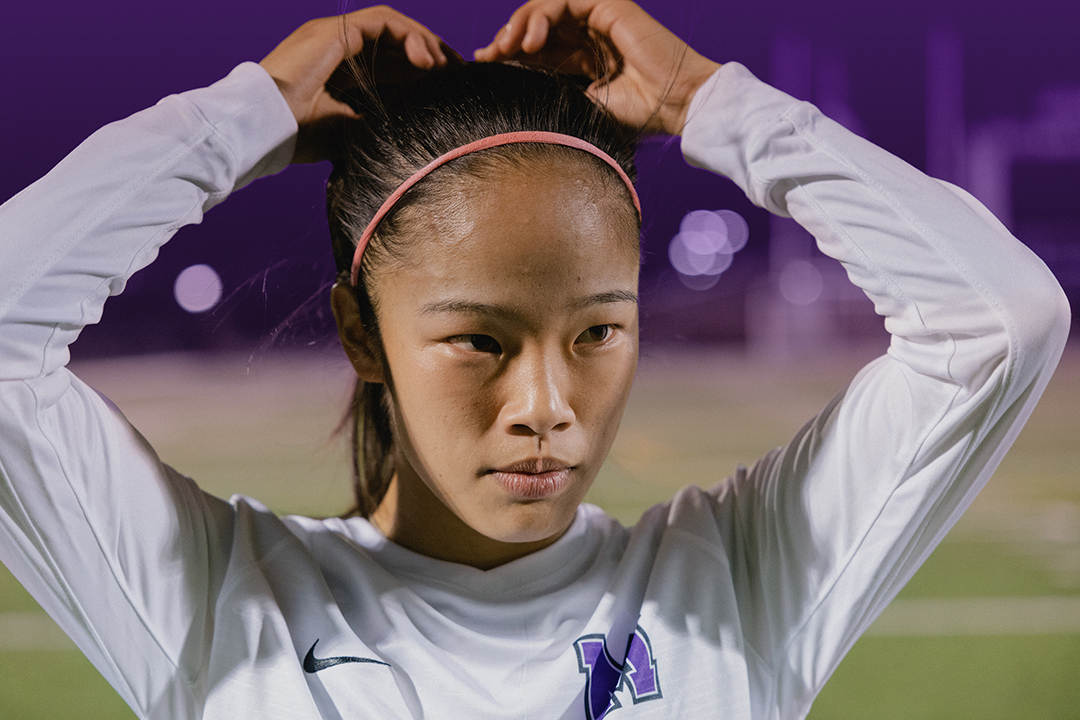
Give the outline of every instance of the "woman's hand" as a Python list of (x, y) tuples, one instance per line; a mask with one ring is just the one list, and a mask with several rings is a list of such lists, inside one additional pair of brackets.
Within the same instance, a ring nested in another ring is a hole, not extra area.
[(679, 135), (686, 121), (686, 112), (695, 92), (720, 65), (700, 55), (630, 0), (531, 0), (515, 11), (489, 45), (476, 51), (475, 58), (481, 61), (512, 60), (574, 74), (585, 74), (593, 80), (587, 92), (624, 122), (644, 130)]
[(418, 22), (386, 6), (377, 6), (356, 11), (345, 15), (311, 20), (294, 31), (260, 62), (276, 82), (300, 126), (294, 162), (314, 162), (325, 158), (325, 153), (320, 150), (321, 128), (343, 117), (356, 117), (352, 109), (332, 97), (326, 86), (333, 76), (336, 84), (350, 85), (346, 61), (362, 53), (375, 63), (373, 75), (385, 77), (405, 74), (409, 71), (426, 70), (460, 58), (433, 33)]

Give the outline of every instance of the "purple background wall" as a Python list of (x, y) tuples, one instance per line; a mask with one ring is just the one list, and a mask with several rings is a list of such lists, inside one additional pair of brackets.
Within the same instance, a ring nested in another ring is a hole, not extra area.
[[(923, 0), (901, 3), (771, 0), (743, 2), (645, 0), (643, 6), (703, 53), (721, 61), (740, 60), (759, 76), (823, 107), (827, 112), (912, 163), (977, 191), (1059, 274), (1076, 304), (1080, 297), (1080, 64), (1079, 9), (1065, 0), (1034, 2)], [(153, 3), (131, 0), (94, 3), (62, 1), (9, 4), (0, 15), (0, 197), (4, 200), (44, 173), (96, 127), (147, 106), (164, 95), (213, 82), (242, 60), (258, 60), (304, 19), (338, 12), (343, 6), (333, 0)], [(83, 333), (77, 355), (243, 345), (264, 341), (331, 276), (320, 187), (328, 168), (309, 165), (252, 186), (212, 212), (202, 226), (187, 229), (109, 305), (104, 323)], [(782, 237), (791, 232), (751, 206), (727, 181), (684, 166), (676, 144), (654, 141), (640, 155), (645, 212), (644, 335), (647, 341), (744, 341), (754, 336), (759, 295), (768, 292), (789, 249)], [(751, 240), (714, 288), (701, 292), (685, 288), (667, 261), (667, 245), (687, 210), (731, 208), (749, 220)], [(395, 5), (428, 25), (467, 56), (503, 23), (517, 3), (489, 0), (464, 3), (414, 0)], [(176, 306), (171, 285), (179, 271), (193, 263), (209, 263), (222, 274), (227, 299), (210, 313), (192, 316)], [(328, 334), (324, 305), (316, 300), (287, 325), (282, 342), (306, 342)]]

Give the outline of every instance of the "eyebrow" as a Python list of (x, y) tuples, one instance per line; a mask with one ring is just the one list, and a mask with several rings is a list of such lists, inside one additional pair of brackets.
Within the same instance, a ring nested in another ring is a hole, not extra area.
[(638, 297), (636, 293), (625, 290), (615, 290), (577, 298), (568, 305), (574, 311), (581, 310), (596, 305), (609, 304), (623, 302), (638, 303)]
[[(507, 319), (515, 319), (520, 318), (521, 312), (504, 305), (490, 303), (481, 303), (463, 300), (448, 299), (430, 302), (420, 309), (420, 315), (440, 313), (482, 314)], [(579, 311), (597, 305), (627, 302), (638, 304), (638, 297), (636, 293), (625, 290), (614, 290), (585, 296), (575, 299), (567, 305), (573, 311)]]

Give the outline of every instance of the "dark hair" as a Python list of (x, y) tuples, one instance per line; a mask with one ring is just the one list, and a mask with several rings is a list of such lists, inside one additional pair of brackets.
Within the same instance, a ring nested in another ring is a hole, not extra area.
[[(427, 72), (414, 82), (396, 85), (367, 85), (339, 95), (362, 117), (344, 123), (327, 187), (327, 212), (339, 282), (347, 283), (356, 244), (365, 227), (387, 197), (419, 168), (452, 149), (495, 134), (529, 129), (574, 135), (596, 145), (616, 160), (630, 177), (635, 178), (634, 157), (639, 135), (588, 98), (579, 82), (569, 77), (508, 64), (463, 63)], [(380, 223), (365, 252), (355, 295), (367, 336), (378, 344), (377, 299), (368, 284), (374, 270), (403, 256), (403, 230), (408, 227), (412, 208), (427, 208), (444, 197), (443, 190), (463, 177), (481, 178), (498, 165), (521, 166), (543, 160), (591, 164), (614, 192), (626, 195), (627, 221), (636, 242), (641, 226), (627, 187), (610, 166), (589, 154), (562, 146), (531, 143), (502, 146), (467, 155), (449, 162), (412, 187)], [(357, 380), (351, 407), (341, 427), (351, 426), (353, 478), (356, 506), (347, 514), (368, 517), (382, 500), (394, 472), (393, 389), (389, 368), (383, 368), (386, 385)]]

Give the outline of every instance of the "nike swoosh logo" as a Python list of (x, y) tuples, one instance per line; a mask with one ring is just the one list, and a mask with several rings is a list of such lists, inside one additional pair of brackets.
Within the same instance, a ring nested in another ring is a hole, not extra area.
[(313, 674), (334, 666), (347, 663), (365, 663), (381, 665), (391, 667), (388, 663), (369, 658), (365, 658), (349, 656), (344, 656), (332, 657), (320, 659), (315, 657), (314, 652), (319, 640), (316, 640), (305, 656), (303, 663), (303, 668), (306, 673)]

